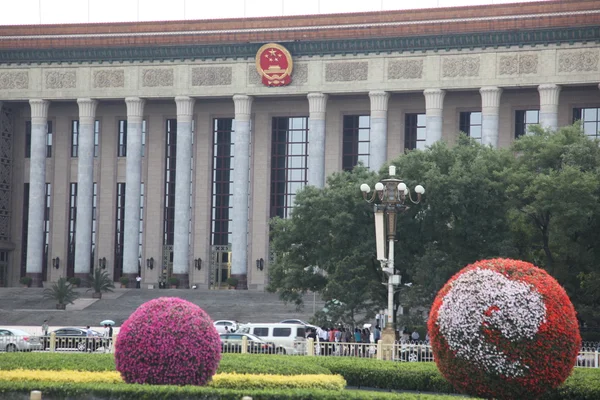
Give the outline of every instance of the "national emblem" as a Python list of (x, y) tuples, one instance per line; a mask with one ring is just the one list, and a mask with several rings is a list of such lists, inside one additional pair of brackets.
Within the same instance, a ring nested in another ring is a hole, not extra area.
[(262, 46), (258, 51), (256, 55), (256, 67), (258, 72), (262, 78), (262, 83), (267, 86), (284, 86), (290, 84), (293, 65), (292, 57), (286, 48), (278, 44), (273, 43), (269, 43)]

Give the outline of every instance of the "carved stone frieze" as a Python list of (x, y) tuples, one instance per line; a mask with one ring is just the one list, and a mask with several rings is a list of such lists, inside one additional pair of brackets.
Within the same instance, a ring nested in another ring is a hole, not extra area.
[(368, 79), (368, 61), (361, 61), (359, 62), (334, 62), (326, 64), (325, 71), (325, 82), (337, 82), (360, 81), (364, 81)]
[(402, 60), (392, 61), (388, 64), (388, 79), (421, 79), (423, 70), (423, 59), (410, 59), (406, 60)]
[(102, 70), (93, 72), (93, 88), (117, 88), (125, 86), (125, 73), (123, 69), (114, 69), (112, 70)]
[(475, 77), (479, 76), (480, 61), (480, 57), (474, 57), (465, 56), (461, 57), (450, 57), (444, 58), (443, 63), (443, 78), (468, 77)]
[(221, 66), (219, 67), (197, 67), (192, 69), (192, 86), (217, 86), (232, 85), (232, 67)]
[(27, 71), (19, 71), (17, 72), (9, 71), (7, 72), (0, 72), (0, 89), (10, 90), (15, 89), (27, 89), (29, 82), (29, 76)]
[(45, 76), (45, 89), (68, 89), (76, 87), (76, 71), (46, 71)]
[(253, 85), (257, 85), (261, 83), (261, 77), (256, 68), (255, 65), (251, 64), (253, 65), (248, 65), (248, 83)]
[(590, 49), (588, 50), (560, 51), (558, 57), (558, 71), (567, 73), (572, 72), (589, 72), (598, 71), (599, 58), (600, 58), (598, 49)]
[(173, 69), (154, 68), (156, 69), (144, 69), (142, 73), (143, 75), (142, 86), (147, 87), (168, 87), (173, 86), (174, 82), (174, 73)]
[(498, 74), (501, 75), (515, 75), (536, 74), (538, 66), (538, 54), (515, 54), (513, 55), (503, 55), (499, 57)]

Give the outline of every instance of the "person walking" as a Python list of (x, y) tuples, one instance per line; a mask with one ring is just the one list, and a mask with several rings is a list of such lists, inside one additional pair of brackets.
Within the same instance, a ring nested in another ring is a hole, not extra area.
[(93, 331), (90, 327), (89, 324), (86, 328), (86, 347), (88, 352), (92, 352), (93, 350), (93, 335)]
[(105, 353), (109, 352), (110, 340), (111, 336), (109, 326), (111, 325), (106, 324), (104, 325), (103, 336), (103, 345)]
[(48, 324), (48, 320), (44, 320), (41, 328), (43, 336), (48, 336), (49, 325)]

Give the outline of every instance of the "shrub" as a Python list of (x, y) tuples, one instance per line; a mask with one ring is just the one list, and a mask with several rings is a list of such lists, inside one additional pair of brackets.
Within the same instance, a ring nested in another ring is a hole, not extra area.
[(32, 278), (28, 276), (24, 276), (20, 278), (19, 282), (24, 285), (29, 286), (30, 286), (32, 282)]
[(168, 280), (168, 281), (171, 286), (175, 286), (179, 285), (179, 279), (176, 277), (170, 277)]
[(238, 283), (239, 282), (237, 278), (233, 277), (231, 277), (227, 279), (227, 284), (231, 287), (236, 287)]
[(71, 285), (75, 285), (77, 286), (81, 285), (81, 281), (80, 277), (72, 277), (68, 279), (68, 281)]
[(44, 289), (43, 294), (43, 298), (56, 301), (59, 305), (71, 304), (79, 297), (78, 293), (74, 290), (72, 285), (63, 277), (58, 279), (58, 281), (49, 288)]
[(119, 280), (121, 284), (125, 286), (129, 284), (129, 278), (124, 276), (122, 276)]
[(90, 286), (91, 286), (90, 290), (92, 290), (96, 293), (109, 292), (113, 292), (114, 284), (108, 273), (100, 268), (96, 268), (93, 274), (90, 274)]
[(545, 392), (562, 384), (572, 371), (581, 343), (575, 311), (564, 289), (546, 272), (526, 262), (507, 259), (481, 260), (466, 267), (449, 280), (438, 294), (431, 309), (428, 325), (432, 348), (438, 368), (458, 391), (485, 398), (508, 399), (534, 399), (543, 396)]
[(115, 360), (116, 368), (127, 383), (188, 385), (205, 385), (216, 372), (220, 359), (220, 338), (209, 316), (199, 307), (187, 301), (177, 298), (162, 297), (142, 304), (122, 325), (115, 346)]

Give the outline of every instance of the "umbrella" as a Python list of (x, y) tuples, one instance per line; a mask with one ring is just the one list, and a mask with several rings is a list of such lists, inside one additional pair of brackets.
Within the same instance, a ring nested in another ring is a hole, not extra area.
[(101, 322), (100, 321), (100, 325), (115, 325), (115, 322), (112, 320), (105, 320)]

